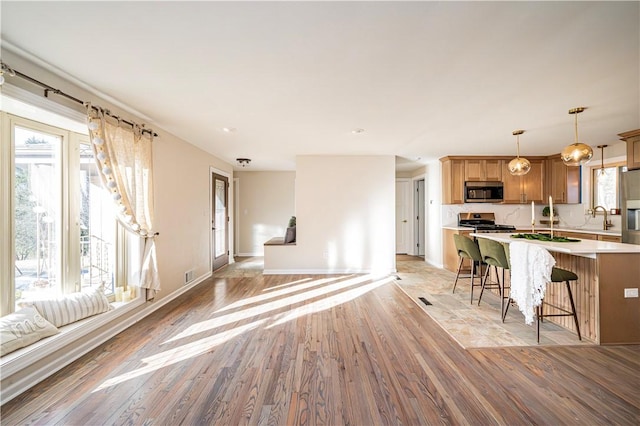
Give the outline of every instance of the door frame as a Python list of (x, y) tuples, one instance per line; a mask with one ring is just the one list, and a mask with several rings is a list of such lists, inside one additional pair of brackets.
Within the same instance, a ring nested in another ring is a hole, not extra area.
[(213, 197), (214, 185), (214, 174), (220, 175), (227, 178), (228, 182), (227, 193), (227, 213), (228, 221), (227, 242), (229, 254), (228, 259), (228, 264), (234, 263), (234, 249), (233, 245), (234, 237), (234, 215), (233, 178), (233, 174), (214, 167), (210, 165), (209, 172), (209, 218), (207, 226), (209, 238), (209, 269), (213, 274), (213, 264), (214, 246), (213, 233), (211, 227), (215, 214), (213, 206), (214, 201)]
[[(425, 175), (421, 175), (412, 178), (413, 188), (413, 195), (412, 199), (413, 203), (413, 207), (412, 207), (415, 219), (415, 226), (412, 235), (413, 240), (412, 245), (413, 254), (417, 256), (424, 256), (426, 259), (426, 241), (427, 223), (426, 218), (427, 210), (426, 206), (427, 198), (427, 183)], [(417, 193), (419, 189), (419, 183), (420, 181), (424, 182), (423, 187), (424, 195), (423, 193), (424, 202), (422, 209), (422, 215), (420, 215), (420, 207), (416, 200), (419, 198)], [(421, 240), (419, 235), (421, 222), (424, 232)], [(423, 253), (421, 253), (418, 245), (420, 241), (424, 242), (422, 247)]]
[[(406, 184), (406, 188), (404, 196), (404, 208), (407, 213), (408, 219), (410, 218), (413, 213), (413, 206), (411, 182), (410, 178), (395, 178), (396, 188), (398, 183), (402, 182)], [(413, 220), (407, 220), (407, 225), (405, 229), (405, 235), (404, 235), (406, 254), (411, 255), (413, 250)], [(396, 212), (396, 231), (397, 229), (399, 219)], [(396, 235), (396, 253), (397, 251), (397, 243), (398, 235)], [(396, 200), (398, 195), (396, 193)]]

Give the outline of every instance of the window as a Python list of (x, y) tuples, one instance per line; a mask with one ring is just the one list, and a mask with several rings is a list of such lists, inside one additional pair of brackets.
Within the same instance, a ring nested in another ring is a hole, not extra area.
[(620, 173), (619, 169), (624, 163), (615, 163), (604, 166), (604, 168), (600, 167), (591, 167), (591, 174), (592, 196), (591, 208), (598, 206), (602, 206), (609, 212), (613, 209), (620, 209), (619, 196), (619, 179)]
[(124, 283), (124, 234), (116, 222), (111, 199), (101, 186), (88, 136), (2, 112), (2, 144), (0, 165), (3, 169), (1, 186), (3, 225), (2, 254), (3, 258), (0, 289), (2, 293), (1, 315), (5, 315), (16, 309), (20, 301), (36, 295), (70, 293), (89, 287), (103, 286), (108, 297), (113, 294), (117, 283)]

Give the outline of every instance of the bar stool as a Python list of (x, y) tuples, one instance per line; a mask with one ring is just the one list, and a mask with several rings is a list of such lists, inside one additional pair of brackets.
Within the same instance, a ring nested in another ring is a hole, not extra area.
[[(570, 271), (555, 267), (552, 267), (551, 283), (560, 283), (565, 282), (571, 307), (571, 312), (565, 309), (552, 304), (546, 303), (542, 300), (540, 305), (536, 307), (536, 325), (537, 341), (539, 344), (540, 330), (540, 322), (543, 322), (544, 317), (569, 316), (573, 317), (579, 339), (581, 341), (581, 335), (574, 302), (570, 285), (570, 281), (577, 281), (578, 277), (576, 274)], [(554, 308), (562, 312), (561, 314), (543, 314), (543, 307), (545, 304)], [(509, 303), (508, 303), (503, 315), (503, 323), (509, 308)]]
[[(485, 288), (498, 288), (501, 300), (501, 317), (504, 318), (505, 304), (505, 270), (510, 270), (510, 266), (506, 249), (502, 243), (484, 238), (479, 238), (478, 241), (482, 259), (488, 266), (485, 272), (481, 291), (478, 302), (479, 305)], [(496, 273), (497, 283), (488, 283), (488, 277), (490, 266), (494, 266)], [(502, 268), (502, 283), (498, 272), (498, 268)]]
[(578, 281), (578, 276), (571, 271), (570, 271), (555, 267), (553, 267), (551, 277), (551, 283), (565, 283), (571, 307), (571, 312), (563, 308), (547, 303), (546, 304), (562, 312), (561, 314), (543, 314), (543, 307), (545, 303), (543, 299), (540, 305), (536, 307), (536, 313), (537, 320), (536, 324), (537, 340), (539, 344), (540, 330), (540, 323), (546, 317), (571, 316), (573, 317), (579, 340), (581, 340), (581, 335), (577, 315), (570, 285), (570, 281)]
[[(455, 290), (464, 258), (471, 260), (471, 303), (473, 303), (473, 291), (475, 286), (482, 286), (482, 258), (477, 243), (473, 240), (463, 235), (453, 234), (454, 241), (460, 260), (452, 292), (455, 292)], [(474, 281), (476, 270), (476, 262), (480, 267), (480, 284), (475, 285)]]

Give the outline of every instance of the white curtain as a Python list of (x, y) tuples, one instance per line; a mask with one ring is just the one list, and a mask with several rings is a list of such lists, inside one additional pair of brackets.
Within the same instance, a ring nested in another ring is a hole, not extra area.
[(94, 154), (103, 185), (111, 194), (117, 205), (118, 218), (128, 231), (132, 232), (144, 239), (144, 244), (139, 287), (147, 289), (147, 300), (153, 299), (160, 288), (154, 239), (156, 234), (153, 229), (153, 197), (152, 152), (153, 133), (136, 124), (131, 125), (111, 116), (108, 112), (101, 108), (88, 105), (88, 125)]

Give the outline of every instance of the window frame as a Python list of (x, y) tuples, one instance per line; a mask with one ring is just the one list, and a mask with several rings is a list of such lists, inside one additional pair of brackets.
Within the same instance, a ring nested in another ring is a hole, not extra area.
[[(625, 166), (627, 162), (621, 161), (615, 161), (617, 162), (604, 163), (604, 169), (614, 168), (616, 175), (616, 195), (617, 205), (612, 209), (620, 209), (620, 187), (620, 167)], [(595, 165), (590, 167), (590, 197), (590, 208), (593, 209), (596, 207), (595, 200), (596, 200), (597, 176), (597, 171), (601, 169), (603, 165)], [(602, 215), (604, 213), (599, 210), (596, 214)], [(607, 211), (608, 214), (610, 214), (611, 209), (610, 207)]]
[[(82, 291), (80, 247), (80, 155), (79, 151), (81, 143), (90, 145), (89, 136), (0, 110), (0, 134), (2, 138), (0, 145), (0, 199), (3, 205), (0, 226), (2, 233), (0, 240), (0, 316), (14, 312), (15, 308), (15, 220), (14, 216), (15, 178), (15, 152), (14, 127), (19, 127), (61, 137), (60, 158), (61, 165), (58, 177), (61, 187), (60, 212), (60, 278), (59, 291), (63, 294)], [(128, 277), (127, 264), (127, 238), (123, 227), (116, 221), (114, 272), (115, 287), (124, 287)], [(109, 295), (110, 302), (114, 299), (113, 295)]]

